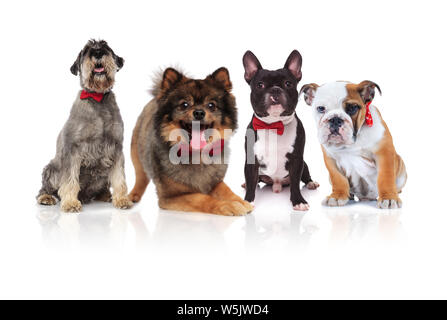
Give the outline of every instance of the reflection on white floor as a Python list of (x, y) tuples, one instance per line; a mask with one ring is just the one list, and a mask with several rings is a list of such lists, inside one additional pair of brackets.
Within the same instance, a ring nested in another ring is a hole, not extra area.
[(322, 192), (303, 190), (304, 196), (319, 210), (312, 210), (306, 213), (293, 211), (288, 201), (289, 189), (280, 194), (273, 194), (268, 186), (258, 189), (255, 212), (245, 217), (226, 217), (197, 213), (184, 213), (161, 210), (152, 206), (150, 210), (146, 210), (144, 201), (128, 212), (111, 208), (109, 204), (96, 203), (87, 205), (81, 214), (71, 214), (61, 213), (58, 206), (52, 207), (38, 207), (37, 217), (42, 229), (42, 237), (45, 245), (51, 248), (83, 248), (87, 249), (124, 248), (129, 246), (144, 250), (148, 249), (166, 252), (237, 252), (247, 254), (254, 254), (266, 251), (275, 252), (299, 252), (305, 250), (310, 246), (314, 247), (325, 246), (343, 246), (365, 244), (390, 244), (403, 240), (404, 228), (401, 219), (404, 209), (383, 211), (375, 208), (375, 203), (355, 203), (342, 208), (329, 208), (321, 207), (318, 202)]

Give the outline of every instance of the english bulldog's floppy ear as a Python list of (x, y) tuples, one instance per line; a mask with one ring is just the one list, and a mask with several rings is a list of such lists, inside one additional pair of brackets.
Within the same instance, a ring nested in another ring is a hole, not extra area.
[(83, 51), (81, 51), (78, 55), (77, 59), (75, 61), (71, 67), (70, 70), (73, 75), (77, 76), (79, 71), (80, 71), (80, 62), (82, 55)]
[(299, 96), (301, 97), (302, 94), (304, 94), (304, 99), (307, 105), (308, 104), (310, 106), (312, 105), (315, 95), (316, 91), (319, 86), (317, 84), (313, 83), (309, 84), (307, 84), (302, 87), (300, 91)]
[(365, 104), (373, 100), (375, 95), (375, 91), (376, 87), (380, 94), (382, 94), (380, 87), (375, 83), (374, 82), (365, 80), (361, 82), (361, 83), (357, 85), (357, 89)]
[(164, 93), (165, 92), (171, 89), (178, 83), (183, 79), (183, 75), (181, 73), (176, 70), (172, 68), (168, 68), (164, 71), (161, 84), (161, 89)]
[(232, 88), (232, 84), (230, 80), (229, 72), (228, 71), (225, 67), (222, 67), (218, 69), (211, 75), (207, 78), (210, 78), (217, 82), (218, 84), (222, 85), (225, 90), (229, 92)]
[(300, 53), (296, 50), (294, 50), (289, 56), (284, 66), (284, 68), (289, 70), (294, 76), (297, 80), (298, 81), (300, 81), (302, 77), (301, 66), (302, 68), (302, 57)]
[(248, 51), (244, 54), (243, 59), (243, 63), (245, 71), (244, 77), (247, 82), (249, 83), (257, 72), (262, 69), (262, 67), (259, 61), (255, 55), (250, 51)]

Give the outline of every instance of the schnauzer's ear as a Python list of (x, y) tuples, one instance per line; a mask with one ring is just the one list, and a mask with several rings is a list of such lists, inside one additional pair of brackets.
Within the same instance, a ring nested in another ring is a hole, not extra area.
[(303, 93), (304, 95), (304, 99), (307, 105), (308, 104), (310, 106), (312, 105), (315, 95), (316, 91), (319, 86), (317, 84), (313, 83), (309, 84), (307, 84), (302, 87), (299, 94), (299, 96), (300, 98)]
[(168, 68), (164, 71), (161, 86), (161, 90), (165, 92), (171, 89), (179, 82), (183, 79), (183, 75), (176, 70), (172, 68)]
[(71, 67), (70, 70), (73, 75), (77, 76), (80, 69), (80, 62), (82, 54), (82, 50), (78, 55), (77, 59), (75, 61)]
[(230, 80), (229, 71), (224, 67), (220, 67), (222, 68), (217, 69), (213, 74), (208, 77), (212, 79), (218, 83), (223, 86), (224, 90), (229, 92), (232, 88), (232, 84)]
[(373, 100), (375, 95), (375, 91), (376, 87), (380, 94), (382, 94), (380, 87), (375, 83), (374, 82), (365, 80), (361, 82), (361, 83), (357, 85), (357, 90), (362, 98), (365, 104)]
[(245, 71), (244, 77), (247, 82), (250, 83), (252, 79), (257, 72), (262, 69), (262, 67), (259, 61), (255, 55), (250, 51), (249, 50), (244, 54), (243, 59), (243, 63)]
[(118, 71), (123, 67), (125, 60), (121, 57), (118, 56), (114, 54), (114, 56), (115, 62), (118, 68)]
[(300, 81), (302, 77), (301, 67), (302, 65), (302, 57), (300, 53), (296, 50), (294, 50), (289, 56), (285, 63), (284, 68), (289, 70), (298, 81)]

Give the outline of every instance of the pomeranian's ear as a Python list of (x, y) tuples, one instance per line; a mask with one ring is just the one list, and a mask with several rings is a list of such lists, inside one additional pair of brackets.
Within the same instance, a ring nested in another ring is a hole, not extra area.
[(218, 83), (223, 86), (223, 87), (226, 91), (230, 92), (232, 88), (232, 84), (230, 80), (229, 71), (224, 67), (220, 67), (222, 68), (217, 69), (213, 74), (208, 77), (212, 79)]
[(166, 92), (172, 89), (182, 80), (184, 76), (179, 72), (176, 70), (172, 68), (168, 68), (164, 71), (161, 84), (161, 91)]

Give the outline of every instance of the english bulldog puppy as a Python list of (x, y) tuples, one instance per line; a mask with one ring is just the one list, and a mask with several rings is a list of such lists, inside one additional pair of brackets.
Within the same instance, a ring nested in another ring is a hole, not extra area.
[(299, 93), (304, 95), (305, 102), (312, 108), (318, 129), (318, 137), (321, 144), (325, 163), (328, 170), (332, 187), (332, 193), (323, 201), (323, 205), (334, 206), (343, 206), (356, 196), (360, 201), (367, 200), (377, 200), (377, 207), (384, 209), (401, 208), (402, 202), (398, 195), (406, 183), (407, 177), (406, 169), (403, 161), (395, 150), (391, 134), (377, 107), (372, 105), (376, 88), (381, 95), (380, 87), (376, 83), (369, 81), (364, 81), (358, 84), (346, 82), (332, 82), (320, 86), (314, 83), (303, 86)]

